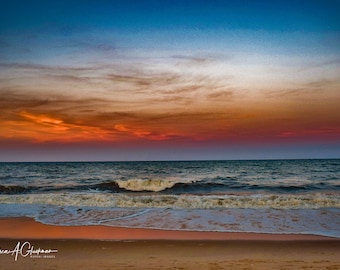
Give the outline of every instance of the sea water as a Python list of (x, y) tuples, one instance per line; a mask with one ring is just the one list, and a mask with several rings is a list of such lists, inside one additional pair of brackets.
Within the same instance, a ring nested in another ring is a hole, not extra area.
[(176, 230), (242, 232), (312, 234), (340, 237), (340, 160), (271, 160), (249, 161), (189, 161), (125, 162), (0, 163), (0, 217), (28, 216), (47, 224), (72, 226), (77, 225), (98, 225)]

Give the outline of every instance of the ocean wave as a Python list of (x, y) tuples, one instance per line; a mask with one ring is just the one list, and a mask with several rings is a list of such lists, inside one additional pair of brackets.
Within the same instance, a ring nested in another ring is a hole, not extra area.
[(156, 180), (150, 179), (146, 180), (138, 179), (132, 179), (130, 180), (116, 180), (115, 183), (117, 183), (119, 187), (119, 188), (131, 191), (150, 191), (157, 192), (172, 188), (177, 185), (180, 184), (189, 184), (181, 181), (167, 180)]
[(6, 186), (0, 185), (0, 195), (1, 193), (4, 194), (14, 194), (21, 193), (25, 192), (27, 188), (26, 188), (22, 186), (14, 185), (10, 185)]
[(150, 192), (162, 194), (201, 194), (224, 193), (248, 191), (264, 191), (274, 193), (291, 193), (317, 191), (336, 191), (340, 189), (339, 183), (334, 181), (330, 183), (319, 182), (311, 183), (283, 183), (283, 182), (268, 184), (267, 182), (261, 183), (249, 182), (242, 183), (234, 181), (219, 182), (213, 181), (197, 181), (170, 179), (129, 179), (127, 180), (116, 180), (107, 182), (103, 182), (95, 184), (71, 185), (66, 185), (54, 186), (50, 185), (46, 186), (31, 186), (9, 185), (8, 186), (0, 185), (0, 194), (18, 194), (35, 193), (58, 192), (80, 192), (93, 190), (97, 191), (117, 193), (141, 193)]
[[(211, 182), (196, 181), (174, 180), (160, 180), (150, 179), (146, 180), (142, 179), (131, 179), (129, 180), (119, 180), (108, 182), (98, 184), (86, 187), (95, 190), (106, 191), (115, 192), (113, 193), (138, 192), (150, 192), (172, 194), (179, 194), (184, 193), (188, 194), (193, 193), (207, 193), (215, 191), (220, 191), (234, 189), (241, 189), (246, 187), (238, 184), (227, 184)], [(81, 188), (84, 189), (84, 186)]]
[(0, 195), (0, 203), (5, 204), (44, 204), (64, 206), (74, 206), (113, 207), (136, 208), (161, 208), (184, 209), (196, 209), (233, 208), (245, 208), (254, 209), (261, 208), (284, 209), (309, 209), (332, 208), (340, 208), (340, 198), (338, 194), (321, 194), (323, 193), (296, 195), (279, 194), (265, 195), (186, 195), (164, 195), (159, 194), (155, 195), (130, 195), (106, 193), (52, 193), (48, 194), (33, 194), (11, 195)]

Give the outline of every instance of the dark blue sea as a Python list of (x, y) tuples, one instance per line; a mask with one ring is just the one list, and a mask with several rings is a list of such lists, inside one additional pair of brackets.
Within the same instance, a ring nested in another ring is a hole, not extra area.
[(196, 161), (116, 162), (0, 163), (0, 217), (24, 216), (32, 217), (41, 222), (48, 224), (73, 226), (78, 225), (98, 225), (175, 230), (242, 232), (313, 234), (340, 237), (340, 160), (271, 160), (249, 161)]

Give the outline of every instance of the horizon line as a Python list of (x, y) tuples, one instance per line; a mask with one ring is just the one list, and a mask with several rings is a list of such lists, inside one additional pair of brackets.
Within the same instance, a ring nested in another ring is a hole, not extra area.
[(336, 157), (321, 157), (319, 158), (272, 158), (244, 159), (186, 159), (161, 160), (106, 160), (91, 160), (93, 161), (89, 160), (88, 161), (84, 160), (76, 160), (72, 161), (68, 160), (62, 161), (55, 161), (51, 160), (45, 161), (0, 161), (0, 163), (123, 163), (146, 162), (200, 162), (223, 161), (278, 161), (301, 160), (339, 160), (340, 158), (340, 157), (334, 158)]

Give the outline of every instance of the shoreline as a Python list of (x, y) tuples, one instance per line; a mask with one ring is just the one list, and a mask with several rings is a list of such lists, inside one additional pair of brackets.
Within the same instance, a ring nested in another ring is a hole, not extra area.
[(157, 229), (135, 228), (115, 227), (100, 225), (72, 226), (49, 225), (41, 223), (29, 217), (11, 217), (9, 218), (0, 218), (0, 239), (60, 239), (105, 240), (194, 240), (257, 240), (280, 241), (320, 240), (340, 241), (340, 239), (335, 237), (307, 234), (283, 234), (261, 233), (237, 232), (211, 232), (189, 231), (163, 230)]
[[(42, 224), (32, 218), (22, 217), (16, 218), (0, 218), (0, 264), (2, 268), (7, 270), (26, 269), (44, 270), (49, 269), (85, 269), (102, 270), (113, 269), (117, 270), (130, 269), (146, 270), (167, 269), (186, 269), (190, 270), (205, 269), (307, 269), (340, 269), (340, 260), (338, 256), (340, 252), (340, 239), (313, 235), (284, 235), (245, 233), (229, 233), (169, 231), (146, 229), (135, 229), (100, 226), (58, 226)], [(22, 256), (27, 254), (28, 246), (33, 249), (54, 250), (55, 252), (47, 255), (41, 254), (30, 256)], [(15, 254), (5, 254), (6, 250), (13, 251), (18, 246), (25, 246), (23, 254), (19, 253), (16, 261)]]

